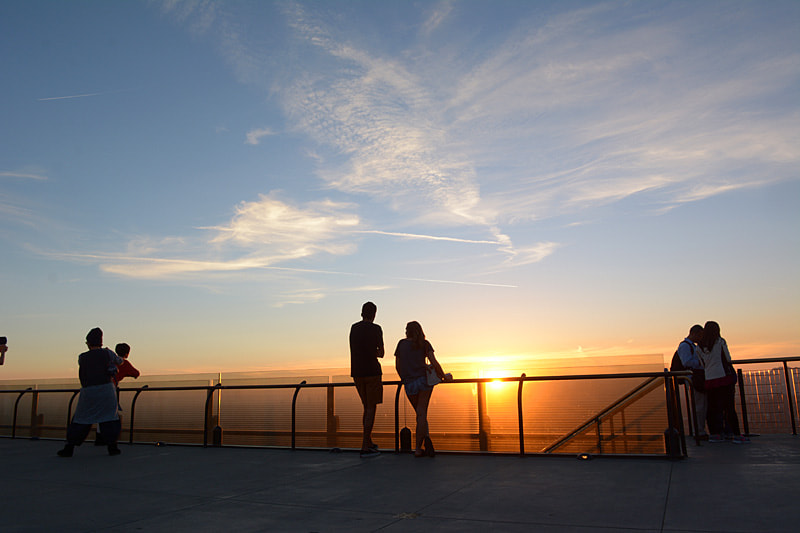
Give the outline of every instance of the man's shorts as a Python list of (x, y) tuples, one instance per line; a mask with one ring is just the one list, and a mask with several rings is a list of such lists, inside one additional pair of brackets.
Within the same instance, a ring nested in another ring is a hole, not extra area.
[(361, 401), (364, 406), (372, 406), (383, 403), (383, 393), (382, 376), (369, 376), (367, 377), (354, 377), (353, 379)]

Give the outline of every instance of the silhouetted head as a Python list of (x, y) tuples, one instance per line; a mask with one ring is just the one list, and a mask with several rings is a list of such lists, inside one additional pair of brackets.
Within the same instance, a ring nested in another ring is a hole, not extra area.
[(688, 339), (695, 343), (699, 343), (703, 336), (703, 327), (697, 324), (690, 328)]
[(86, 343), (90, 348), (95, 347), (102, 347), (103, 341), (103, 333), (99, 326), (89, 331), (86, 337)]
[(720, 327), (718, 323), (713, 321), (707, 321), (703, 328), (703, 334), (700, 346), (707, 350), (711, 350), (716, 342), (721, 337)]
[(377, 311), (377, 307), (374, 303), (370, 302), (365, 302), (362, 307), (361, 315), (364, 320), (370, 321), (374, 320)]
[(418, 322), (412, 321), (407, 324), (406, 329), (406, 337), (412, 341), (413, 346), (417, 349), (423, 349), (424, 347), (425, 336), (421, 326)]
[(126, 343), (118, 343), (115, 348), (115, 352), (118, 356), (123, 358), (127, 358), (130, 352), (130, 346)]

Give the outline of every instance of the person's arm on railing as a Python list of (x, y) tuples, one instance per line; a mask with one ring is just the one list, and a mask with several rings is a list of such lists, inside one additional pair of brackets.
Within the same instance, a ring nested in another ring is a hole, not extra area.
[(442, 381), (448, 381), (452, 379), (452, 375), (446, 374), (437, 359), (435, 358), (433, 350), (429, 350), (426, 355), (430, 362), (432, 364), (437, 375)]

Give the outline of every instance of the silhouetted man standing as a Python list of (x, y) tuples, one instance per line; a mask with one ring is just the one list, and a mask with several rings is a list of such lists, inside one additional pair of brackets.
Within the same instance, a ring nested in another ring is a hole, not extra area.
[[(696, 351), (697, 347), (696, 344), (703, 338), (703, 327), (699, 325), (695, 325), (690, 328), (688, 336), (679, 344), (676, 354), (680, 360), (680, 362), (684, 369), (703, 369), (703, 364)], [(694, 379), (701, 379), (695, 375), (692, 385), (697, 421), (698, 437), (703, 440), (708, 439), (708, 434), (705, 429), (707, 414), (707, 397), (704, 387), (704, 383), (694, 383)], [(677, 370), (681, 369), (676, 367)]]
[(118, 412), (118, 403), (113, 377), (117, 371), (117, 365), (125, 361), (112, 351), (103, 347), (103, 331), (99, 328), (94, 328), (86, 335), (86, 343), (89, 350), (78, 357), (81, 388), (77, 407), (67, 430), (67, 442), (64, 448), (56, 453), (62, 457), (72, 457), (74, 448), (84, 442), (93, 424), (98, 424), (108, 449), (109, 455), (120, 455), (117, 443), (121, 428)]
[(351, 357), (351, 374), (363, 406), (363, 435), (361, 449), (361, 457), (371, 457), (379, 454), (378, 448), (371, 438), (376, 413), (377, 405), (383, 402), (382, 371), (378, 358), (384, 357), (384, 345), (381, 327), (373, 322), (378, 308), (371, 302), (367, 302), (362, 307), (362, 320), (352, 325), (350, 330), (349, 341)]

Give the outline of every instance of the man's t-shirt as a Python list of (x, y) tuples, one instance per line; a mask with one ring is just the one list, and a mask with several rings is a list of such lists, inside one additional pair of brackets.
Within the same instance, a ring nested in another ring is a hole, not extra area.
[(381, 367), (378, 358), (378, 351), (384, 346), (383, 341), (382, 330), (380, 326), (371, 322), (361, 321), (352, 325), (349, 338), (351, 357), (351, 377), (359, 377), (378, 376), (382, 375)]

